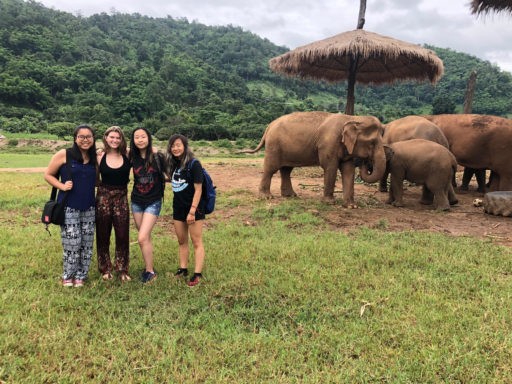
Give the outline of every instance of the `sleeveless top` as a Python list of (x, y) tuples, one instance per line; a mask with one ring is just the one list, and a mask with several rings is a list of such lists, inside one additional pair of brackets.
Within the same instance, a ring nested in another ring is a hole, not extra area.
[(104, 154), (100, 162), (99, 170), (101, 177), (101, 181), (103, 185), (114, 186), (126, 186), (129, 182), (129, 177), (131, 165), (129, 159), (124, 155), (122, 155), (123, 160), (123, 164), (118, 168), (113, 168), (109, 167), (106, 161), (107, 154)]
[[(71, 164), (71, 168), (73, 187), (70, 191), (66, 192), (69, 194), (67, 202), (67, 206), (76, 210), (85, 211), (95, 206), (95, 195), (96, 173), (96, 168), (91, 162), (84, 164), (72, 158)], [(65, 183), (66, 181), (70, 180), (66, 164), (63, 164), (59, 171), (61, 179), (61, 182)], [(62, 199), (64, 194), (60, 190), (58, 197), (59, 203)]]

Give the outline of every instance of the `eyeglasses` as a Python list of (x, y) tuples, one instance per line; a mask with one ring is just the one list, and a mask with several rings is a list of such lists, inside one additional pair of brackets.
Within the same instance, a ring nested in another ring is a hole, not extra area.
[(79, 135), (78, 134), (77, 139), (82, 140), (90, 140), (94, 137), (91, 135)]

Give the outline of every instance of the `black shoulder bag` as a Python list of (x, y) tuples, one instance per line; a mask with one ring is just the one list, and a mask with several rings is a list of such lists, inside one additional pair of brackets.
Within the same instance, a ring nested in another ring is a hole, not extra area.
[[(45, 203), (42, 214), (41, 220), (49, 234), (51, 234), (48, 228), (49, 224), (63, 225), (65, 222), (65, 210), (67, 203), (68, 195), (67, 191), (64, 192), (64, 196), (61, 202), (57, 202), (56, 198), (57, 194), (57, 187), (52, 187), (50, 198), (50, 200)], [(71, 166), (70, 162), (71, 158), (67, 149), (66, 152), (66, 168), (68, 172), (70, 181), (72, 179)]]

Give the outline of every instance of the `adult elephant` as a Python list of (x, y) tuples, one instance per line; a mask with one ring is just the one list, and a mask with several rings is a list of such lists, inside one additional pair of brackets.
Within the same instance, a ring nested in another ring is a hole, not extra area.
[(281, 175), (281, 196), (296, 196), (291, 183), (291, 173), (294, 167), (321, 165), (324, 171), (324, 199), (333, 200), (335, 183), (338, 169), (341, 173), (343, 192), (343, 206), (353, 208), (357, 207), (354, 201), (354, 182), (355, 170), (354, 159), (359, 158), (363, 160), (360, 169), (360, 176), (363, 181), (370, 183), (378, 182), (385, 171), (386, 161), (382, 141), (383, 126), (378, 119), (372, 116), (355, 116), (333, 113), (316, 111), (312, 112), (297, 112), (282, 116), (269, 124), (259, 144), (254, 150), (244, 151), (246, 153), (255, 153), (265, 146), (265, 153), (262, 178), (259, 189), (260, 195), (271, 198), (270, 188), (272, 175), (279, 170)]
[[(449, 144), (447, 139), (441, 129), (437, 125), (426, 119), (418, 119), (418, 116), (407, 116), (402, 118), (392, 121), (384, 126), (383, 142), (385, 145), (389, 145), (398, 142), (415, 139), (421, 139), (431, 141), (439, 144), (449, 149)], [(387, 170), (380, 181), (379, 189), (382, 193), (387, 191), (387, 185), (388, 173)]]
[(472, 114), (445, 114), (441, 115), (423, 116), (438, 126), (443, 132), (448, 140), (451, 151), (455, 156), (459, 164), (468, 167), (479, 169), (491, 169), (492, 175), (489, 190), (494, 191), (503, 191), (512, 190), (512, 120), (496, 116)]

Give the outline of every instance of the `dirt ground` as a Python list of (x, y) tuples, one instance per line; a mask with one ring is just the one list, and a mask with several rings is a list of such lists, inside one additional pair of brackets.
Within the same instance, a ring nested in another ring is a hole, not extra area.
[[(482, 207), (475, 207), (472, 202), (476, 199), (483, 199), (483, 194), (476, 192), (476, 181), (473, 179), (470, 185), (470, 191), (464, 194), (457, 191), (459, 203), (448, 212), (437, 212), (430, 206), (421, 205), (418, 201), (421, 193), (421, 187), (406, 184), (405, 199), (406, 208), (398, 208), (385, 204), (387, 193), (379, 192), (377, 184), (369, 185), (355, 183), (355, 198), (359, 209), (349, 209), (341, 207), (341, 183), (338, 178), (335, 192), (337, 209), (330, 210), (326, 218), (332, 227), (348, 233), (361, 226), (391, 231), (413, 230), (431, 232), (439, 232), (454, 236), (470, 236), (484, 239), (491, 239), (494, 243), (512, 247), (512, 218), (485, 214)], [(235, 190), (248, 191), (258, 198), (257, 192), (261, 176), (263, 159), (250, 156), (242, 159), (227, 159), (220, 161), (208, 161), (204, 162), (220, 193)], [(292, 174), (292, 182), (299, 199), (322, 199), (323, 175), (321, 167), (295, 168)], [(229, 217), (239, 217), (244, 224), (251, 224), (250, 209), (237, 208), (217, 212), (208, 219), (214, 221)], [(278, 173), (273, 177), (271, 191), (274, 197), (268, 204), (278, 204), (282, 199), (279, 194), (280, 182)], [(0, 171), (31, 172), (43, 172), (45, 168), (17, 169), (0, 168)], [(462, 167), (456, 176), (459, 183), (462, 173)], [(202, 154), (198, 153), (200, 159)]]
[[(369, 185), (355, 183), (355, 199), (360, 208), (350, 209), (341, 207), (341, 181), (337, 180), (335, 195), (337, 208), (329, 212), (326, 219), (331, 226), (345, 232), (349, 232), (360, 226), (372, 227), (390, 231), (399, 231), (410, 230), (432, 232), (439, 232), (454, 236), (470, 236), (484, 239), (492, 239), (493, 243), (512, 247), (512, 218), (491, 215), (484, 213), (483, 207), (475, 207), (472, 202), (476, 199), (483, 199), (483, 194), (476, 192), (476, 181), (472, 180), (469, 193), (461, 193), (456, 190), (459, 203), (448, 212), (436, 212), (433, 207), (420, 204), (421, 187), (407, 184), (404, 201), (407, 207), (399, 208), (386, 204), (387, 193), (379, 192), (377, 184)], [(220, 192), (232, 190), (249, 190), (256, 198), (262, 170), (262, 159), (231, 159), (220, 162), (207, 163), (206, 166)], [(321, 199), (323, 191), (323, 173), (321, 168), (296, 168), (292, 173), (292, 183), (299, 198), (310, 199)], [(271, 191), (274, 197), (269, 203), (276, 204), (282, 199), (279, 194), (280, 182), (278, 172), (272, 179)], [(457, 175), (459, 185), (462, 174), (462, 167)]]

